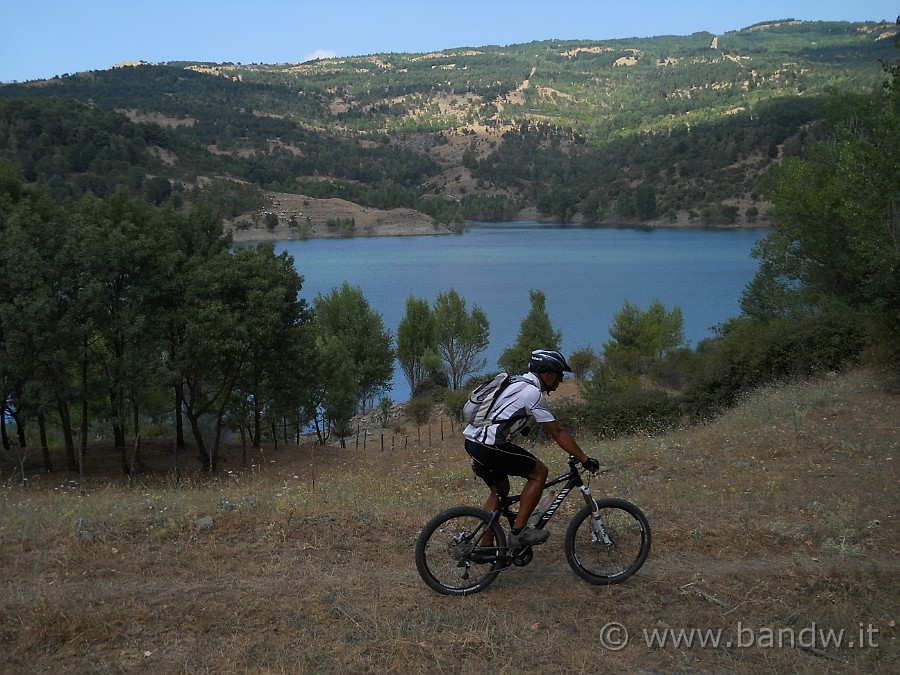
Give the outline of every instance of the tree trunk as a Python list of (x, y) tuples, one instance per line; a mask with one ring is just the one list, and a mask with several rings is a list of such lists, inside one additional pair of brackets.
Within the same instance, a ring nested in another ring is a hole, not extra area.
[(13, 418), (16, 423), (17, 433), (20, 449), (25, 450), (27, 446), (25, 431), (25, 427), (24, 423), (20, 423), (19, 415), (13, 415)]
[(141, 446), (140, 441), (139, 408), (135, 401), (132, 405), (133, 430), (135, 439), (133, 449), (128, 466), (129, 477), (137, 470), (142, 471), (144, 468), (141, 460), (140, 453)]
[(11, 447), (5, 422), (6, 418), (6, 407), (5, 402), (0, 407), (0, 438), (2, 438), (2, 446), (6, 452), (10, 452)]
[(183, 383), (180, 377), (175, 386), (175, 423), (176, 435), (175, 440), (176, 448), (182, 450), (185, 448), (182, 410), (183, 408)]
[[(89, 346), (87, 332), (84, 338), (83, 346), (82, 365), (82, 409), (81, 432), (81, 447), (80, 458), (86, 456), (89, 427), (89, 420), (88, 415), (89, 411), (88, 398), (88, 348)], [(79, 461), (79, 470), (81, 467), (81, 462)]]
[(113, 421), (114, 450), (119, 450), (121, 457), (123, 474), (129, 474), (129, 463), (127, 455), (124, 425), (124, 412), (121, 408), (124, 397), (118, 388), (114, 387), (109, 390), (110, 413)]
[(73, 436), (68, 403), (62, 400), (57, 400), (57, 406), (65, 443), (67, 464), (69, 470), (74, 471), (78, 470), (78, 464), (75, 452), (75, 444)]
[(261, 446), (261, 411), (258, 402), (258, 398), (255, 394), (253, 397), (254, 403), (254, 422), (253, 445), (254, 449), (259, 449)]
[(52, 465), (49, 451), (46, 427), (46, 418), (44, 412), (40, 411), (38, 414), (38, 423), (42, 457), (45, 471), (50, 472), (52, 471)]
[(194, 415), (189, 405), (185, 407), (185, 412), (189, 422), (197, 449), (199, 457), (202, 461), (207, 461), (207, 452), (205, 443), (200, 429), (198, 416)]

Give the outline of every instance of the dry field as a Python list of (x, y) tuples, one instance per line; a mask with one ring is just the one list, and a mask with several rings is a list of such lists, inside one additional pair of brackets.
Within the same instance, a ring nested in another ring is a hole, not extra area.
[[(216, 476), (184, 472), (177, 484), (170, 474), (171, 444), (144, 448), (148, 468), (131, 487), (108, 452), (93, 448), (84, 482), (64, 472), (40, 474), (35, 456), (26, 463), (29, 487), (23, 489), (4, 455), (0, 501), (0, 671), (5, 673), (386, 672), (395, 673), (552, 672), (896, 672), (900, 574), (897, 500), (900, 398), (887, 392), (876, 375), (860, 371), (807, 384), (774, 387), (747, 398), (740, 407), (708, 425), (654, 437), (632, 437), (609, 442), (579, 440), (611, 470), (591, 481), (595, 493), (625, 497), (642, 506), (653, 526), (653, 550), (644, 568), (624, 585), (595, 588), (569, 570), (562, 551), (565, 512), (551, 523), (552, 537), (528, 567), (508, 569), (487, 591), (467, 598), (440, 597), (421, 583), (413, 563), (416, 532), (434, 512), (457, 503), (481, 503), (483, 490), (472, 478), (457, 434), (409, 430), (408, 441), (387, 429), (385, 448), (370, 437), (365, 449), (283, 445), (255, 453), (246, 468), (236, 447)], [(564, 455), (541, 443), (536, 449), (555, 472), (564, 469)], [(193, 469), (191, 456), (178, 460)], [(211, 515), (212, 528), (199, 527)]]

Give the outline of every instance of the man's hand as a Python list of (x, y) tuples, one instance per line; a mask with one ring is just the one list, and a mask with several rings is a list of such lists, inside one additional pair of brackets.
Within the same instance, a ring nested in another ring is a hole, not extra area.
[(582, 466), (591, 473), (595, 473), (599, 470), (600, 466), (598, 460), (589, 457), (584, 461), (582, 462)]

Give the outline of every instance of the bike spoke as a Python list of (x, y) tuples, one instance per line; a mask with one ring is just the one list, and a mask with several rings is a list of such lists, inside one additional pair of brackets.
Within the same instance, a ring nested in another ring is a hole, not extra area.
[[(487, 514), (477, 509), (457, 511), (426, 527), (417, 546), (417, 564), (420, 574), (429, 586), (441, 593), (463, 595), (481, 590), (493, 580), (499, 571), (499, 551), (495, 544), (496, 533), (492, 530)], [(499, 527), (496, 523), (492, 526), (499, 531)]]
[(629, 577), (642, 565), (649, 551), (649, 529), (644, 518), (618, 505), (607, 505), (600, 508), (601, 533), (596, 531), (593, 515), (587, 510), (578, 515), (584, 516), (572, 524), (571, 542), (567, 555), (571, 565), (578, 574), (592, 583), (616, 583)]

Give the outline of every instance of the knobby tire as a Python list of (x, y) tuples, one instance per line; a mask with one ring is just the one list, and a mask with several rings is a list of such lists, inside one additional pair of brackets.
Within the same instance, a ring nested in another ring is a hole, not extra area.
[(616, 584), (625, 581), (638, 571), (648, 557), (651, 544), (651, 533), (648, 520), (640, 509), (630, 502), (616, 498), (605, 498), (597, 501), (604, 526), (612, 543), (608, 545), (601, 541), (592, 541), (593, 527), (592, 507), (585, 506), (577, 512), (567, 528), (564, 547), (567, 560), (574, 572), (587, 582), (598, 585)]
[[(471, 506), (457, 506), (439, 513), (426, 524), (417, 538), (415, 556), (417, 570), (424, 581), (434, 591), (446, 595), (464, 596), (480, 592), (492, 583), (504, 566), (500, 559), (506, 552), (506, 538), (499, 521), (491, 521), (491, 515), (482, 509)], [(483, 546), (485, 533), (492, 537), (492, 546)]]

